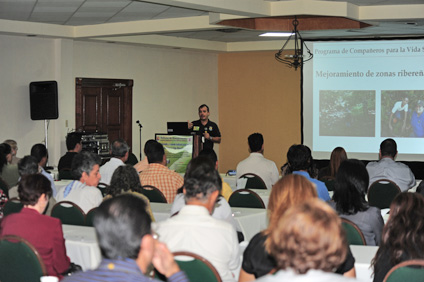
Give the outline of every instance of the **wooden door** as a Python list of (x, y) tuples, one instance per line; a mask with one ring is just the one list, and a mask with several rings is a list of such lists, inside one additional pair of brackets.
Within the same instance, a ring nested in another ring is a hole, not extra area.
[(132, 94), (133, 80), (111, 79), (76, 78), (76, 129), (80, 131), (91, 132), (99, 132), (108, 133), (109, 142), (119, 138), (125, 139), (131, 148), (132, 142)]

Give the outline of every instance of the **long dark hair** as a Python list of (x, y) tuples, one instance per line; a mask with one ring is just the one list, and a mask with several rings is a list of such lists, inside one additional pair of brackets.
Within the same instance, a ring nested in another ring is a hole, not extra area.
[(403, 192), (397, 195), (390, 205), (390, 217), (383, 229), (381, 243), (376, 255), (372, 261), (372, 265), (374, 268), (374, 273), (380, 271), (379, 266), (381, 262), (389, 260), (392, 267), (402, 261), (407, 257), (409, 259), (424, 259), (424, 196), (418, 193)]
[(330, 159), (330, 170), (331, 176), (335, 177), (337, 172), (339, 168), (341, 163), (347, 159), (347, 155), (345, 150), (341, 147), (337, 147), (332, 151)]
[(106, 189), (106, 194), (110, 195), (114, 197), (124, 192), (133, 191), (141, 193), (142, 189), (141, 183), (137, 172), (133, 166), (127, 165), (119, 166), (114, 172), (111, 179), (110, 185)]
[(7, 155), (11, 153), (11, 147), (10, 145), (6, 143), (2, 143), (1, 145), (0, 143), (0, 173), (1, 173), (4, 166), (7, 165)]
[(355, 159), (350, 159), (341, 163), (341, 164), (337, 173), (333, 198), (336, 204), (337, 211), (342, 214), (354, 214), (360, 211), (365, 211), (369, 207), (365, 199), (365, 195), (367, 191), (369, 182), (369, 176), (364, 164), (360, 161)]

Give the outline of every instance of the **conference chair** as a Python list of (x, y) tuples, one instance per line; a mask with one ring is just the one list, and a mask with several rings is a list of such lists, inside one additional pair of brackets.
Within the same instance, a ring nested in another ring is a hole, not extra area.
[(394, 266), (390, 270), (386, 275), (383, 281), (386, 282), (402, 282), (406, 281), (411, 282), (419, 282), (423, 281), (424, 273), (424, 260), (420, 260), (410, 260), (402, 262)]
[(326, 186), (328, 191), (334, 191), (335, 179), (335, 177), (331, 176), (325, 176), (321, 178), (320, 181), (324, 182)]
[(20, 212), (23, 207), (23, 205), (18, 198), (15, 197), (8, 200), (5, 204), (3, 210), (3, 216), (6, 216), (13, 213), (17, 213)]
[(61, 180), (74, 180), (74, 178), (71, 172), (72, 171), (68, 169), (64, 169), (64, 170), (59, 171), (59, 176), (57, 177)]
[(51, 216), (60, 219), (62, 224), (85, 226), (85, 214), (81, 208), (77, 205), (69, 201), (62, 201), (55, 204), (52, 209)]
[(46, 276), (46, 268), (37, 250), (27, 241), (19, 236), (11, 235), (8, 235), (0, 237), (0, 281), (5, 282), (16, 282), (20, 281), (31, 282), (39, 282), (41, 276)]
[(165, 203), (167, 203), (166, 197), (164, 195), (159, 189), (153, 186), (149, 185), (146, 185), (142, 186), (142, 194), (148, 198), (150, 202)]
[(9, 186), (0, 176), (0, 189), (4, 191), (3, 192), (7, 197), (8, 198), (9, 198), (9, 194), (8, 192), (10, 187)]
[[(207, 260), (201, 256), (190, 252), (182, 251), (172, 253), (176, 262), (182, 271), (184, 271), (189, 281), (215, 282), (223, 282), (218, 272), (214, 266)], [(155, 278), (166, 282), (166, 278), (155, 269)]]
[(264, 203), (258, 194), (248, 189), (240, 189), (235, 191), (231, 194), (231, 195), (228, 202), (231, 207), (237, 207), (256, 208), (261, 208), (265, 209), (265, 205)]
[(93, 223), (94, 216), (97, 210), (97, 207), (94, 208), (90, 210), (89, 210), (85, 216), (85, 225), (88, 226), (92, 226), (90, 227), (94, 226)]
[(106, 195), (106, 188), (110, 185), (108, 185), (104, 183), (99, 182), (97, 186), (97, 187), (101, 192), (103, 197), (107, 196)]
[(392, 201), (397, 194), (401, 193), (401, 191), (397, 184), (390, 180), (386, 179), (382, 179), (376, 181), (372, 183), (368, 190), (367, 196), (369, 205), (377, 207), (381, 209), (389, 208)]
[(240, 176), (239, 179), (246, 179), (246, 185), (243, 187), (238, 187), (236, 188), (247, 189), (267, 189), (266, 185), (262, 178), (257, 175), (253, 173), (247, 173)]
[(350, 246), (351, 245), (366, 245), (366, 242), (363, 234), (361, 230), (352, 221), (342, 218), (342, 226), (344, 229), (346, 233), (347, 240)]

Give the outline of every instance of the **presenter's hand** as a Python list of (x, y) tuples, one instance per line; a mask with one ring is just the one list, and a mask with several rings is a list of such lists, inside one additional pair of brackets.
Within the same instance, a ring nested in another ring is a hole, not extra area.
[(204, 135), (205, 139), (209, 140), (210, 138), (210, 134), (205, 131), (203, 135)]
[(188, 129), (191, 129), (193, 127), (193, 123), (189, 122), (191, 121), (186, 121), (188, 122)]

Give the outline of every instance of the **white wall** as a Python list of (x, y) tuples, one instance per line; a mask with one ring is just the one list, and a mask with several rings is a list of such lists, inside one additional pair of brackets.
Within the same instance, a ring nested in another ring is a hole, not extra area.
[(19, 145), (18, 157), (28, 154), (33, 144), (43, 141), (44, 131), (44, 121), (30, 121), (28, 85), (32, 81), (57, 80), (59, 88), (59, 119), (50, 122), (49, 133), (49, 142), (50, 164), (56, 164), (61, 155), (66, 152), (65, 139), (66, 133), (75, 128), (75, 77), (134, 79), (133, 98), (133, 152), (139, 157), (139, 140), (138, 127), (135, 121), (139, 120), (143, 124), (142, 137), (142, 145), (156, 133), (166, 132), (166, 121), (183, 121), (197, 119), (197, 107), (204, 102), (211, 107), (211, 119), (218, 122), (218, 106), (217, 55), (179, 50), (121, 45), (116, 44), (85, 42), (57, 39), (50, 39), (4, 36), (0, 36), (0, 61), (2, 67), (0, 71), (0, 98), (0, 115), (1, 141), (8, 138), (15, 139)]

